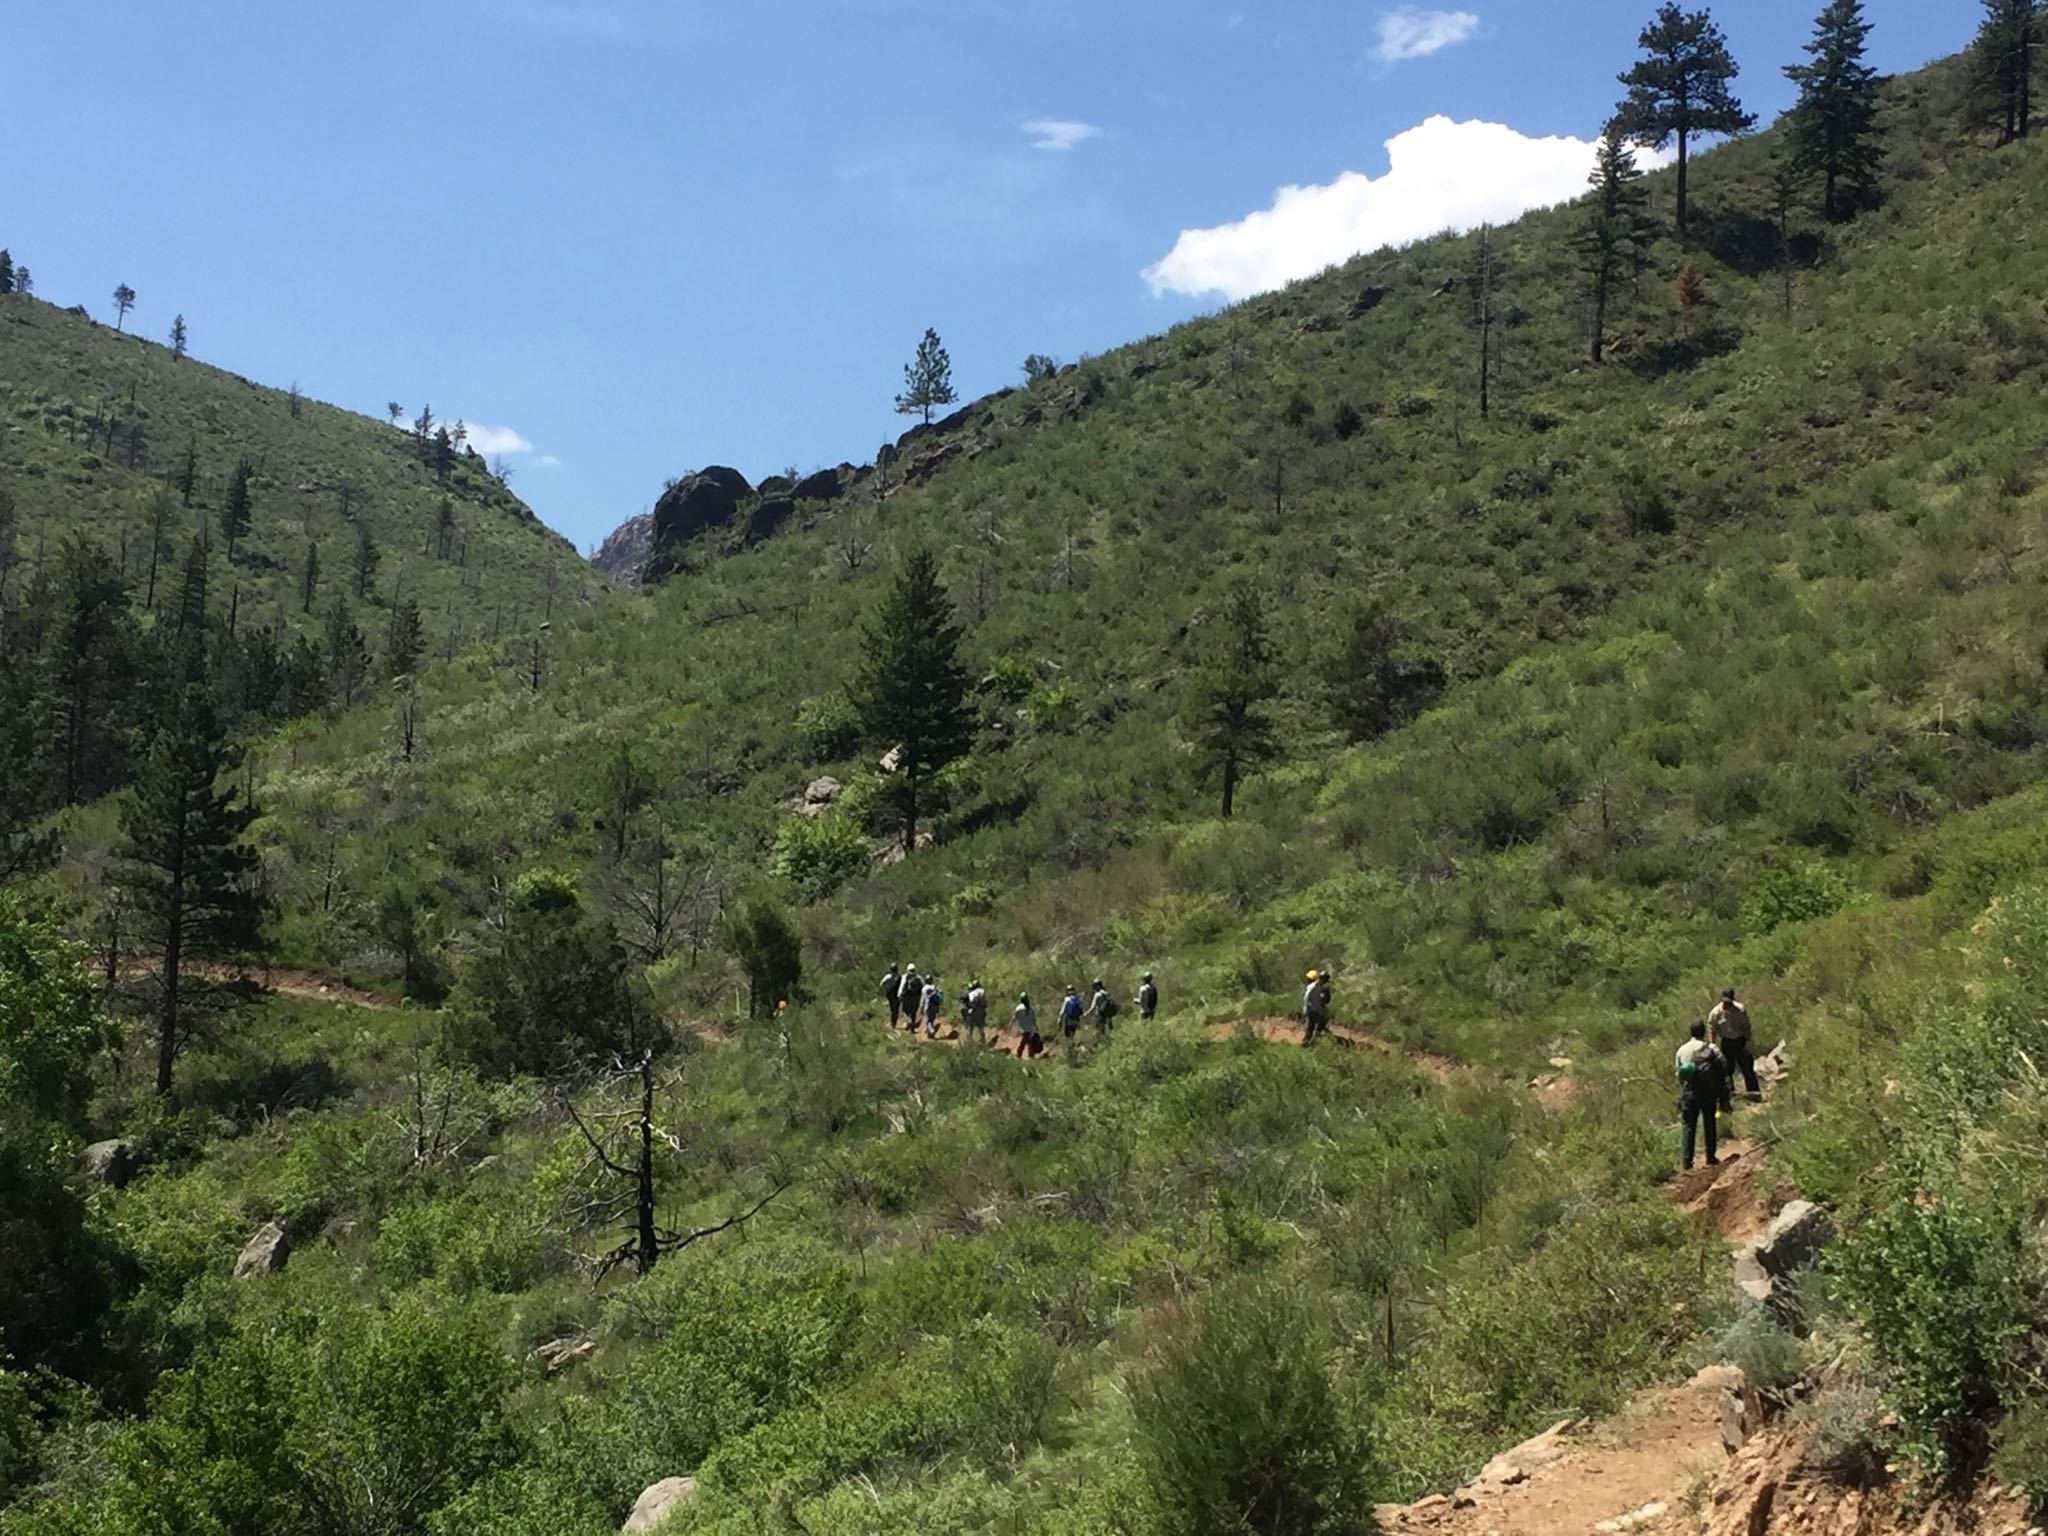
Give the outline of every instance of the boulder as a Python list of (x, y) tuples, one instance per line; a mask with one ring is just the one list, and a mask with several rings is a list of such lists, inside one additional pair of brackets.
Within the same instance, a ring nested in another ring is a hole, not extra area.
[(678, 480), (665, 491), (653, 512), (653, 551), (646, 565), (644, 579), (654, 582), (683, 568), (682, 548), (699, 535), (715, 530), (730, 530), (736, 525), (742, 505), (753, 496), (752, 488), (740, 472), (723, 466), (713, 466)]
[(796, 482), (792, 477), (785, 475), (772, 475), (767, 477), (754, 488), (761, 497), (771, 497), (789, 494)]
[(1744, 1378), (1738, 1385), (1722, 1387), (1717, 1396), (1719, 1426), (1724, 1450), (1732, 1457), (1757, 1434), (1763, 1425), (1763, 1406), (1757, 1389)]
[(1750, 1301), (1767, 1304), (1771, 1301), (1774, 1288), (1772, 1277), (1763, 1269), (1756, 1256), (1754, 1243), (1739, 1249), (1734, 1260), (1734, 1282), (1739, 1293)]
[(1390, 289), (1379, 286), (1369, 286), (1360, 292), (1353, 300), (1349, 306), (1348, 312), (1351, 318), (1358, 318), (1377, 308), (1390, 295)]
[(1753, 1246), (1755, 1260), (1764, 1272), (1773, 1278), (1782, 1277), (1812, 1264), (1820, 1252), (1835, 1235), (1833, 1221), (1824, 1210), (1808, 1201), (1796, 1200), (1784, 1207)]
[(803, 798), (805, 805), (822, 807), (834, 803), (843, 791), (842, 782), (830, 776), (821, 776), (810, 783), (806, 788)]
[(747, 513), (741, 533), (741, 544), (750, 547), (763, 541), (781, 529), (794, 514), (796, 503), (790, 496), (778, 496), (762, 500)]
[(796, 500), (829, 501), (837, 499), (846, 489), (846, 473), (840, 468), (829, 468), (817, 471), (798, 482), (790, 493)]
[(97, 1182), (117, 1188), (125, 1187), (136, 1170), (136, 1159), (133, 1144), (123, 1139), (112, 1139), (96, 1142), (84, 1148), (80, 1156), (80, 1167), (87, 1177)]
[(623, 1536), (655, 1532), (678, 1509), (696, 1497), (697, 1485), (694, 1478), (684, 1476), (664, 1479), (646, 1488), (638, 1498), (621, 1531)]
[(291, 1242), (285, 1229), (279, 1222), (270, 1221), (248, 1240), (235, 1262), (233, 1273), (238, 1280), (280, 1270), (285, 1266), (291, 1251)]
[(533, 1352), (549, 1375), (554, 1375), (570, 1366), (587, 1360), (594, 1354), (595, 1340), (585, 1337), (571, 1337), (550, 1341), (537, 1347)]

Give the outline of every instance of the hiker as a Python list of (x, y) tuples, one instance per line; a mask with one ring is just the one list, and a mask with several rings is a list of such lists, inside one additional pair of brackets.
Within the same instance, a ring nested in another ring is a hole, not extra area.
[[(906, 1028), (915, 1031), (925, 983), (915, 964), (911, 963), (905, 966), (900, 983), (899, 992), (903, 1022)], [(892, 1017), (892, 1028), (895, 1021)]]
[(1737, 1001), (1735, 988), (1723, 988), (1720, 1001), (1707, 1016), (1706, 1021), (1714, 1041), (1729, 1065), (1732, 1092), (1732, 1070), (1739, 1069), (1743, 1077), (1745, 1096), (1753, 1102), (1761, 1099), (1760, 1083), (1757, 1076), (1751, 1034), (1751, 1020), (1747, 1009)]
[(963, 1035), (979, 1044), (986, 1044), (987, 994), (978, 978), (972, 982), (962, 1001), (962, 1019)]
[(1072, 1040), (1078, 1031), (1083, 1012), (1083, 1005), (1075, 987), (1070, 983), (1066, 988), (1060, 1011), (1060, 1019), (1062, 1034), (1065, 1039)]
[(1327, 972), (1310, 969), (1306, 974), (1306, 984), (1303, 996), (1302, 1009), (1304, 1028), (1301, 1044), (1306, 1048), (1328, 1030), (1331, 993)]
[(935, 976), (927, 981), (921, 999), (925, 1038), (936, 1039), (939, 1011), (943, 998)]
[(897, 965), (892, 963), (881, 979), (880, 991), (888, 1007), (890, 1028), (897, 1028), (900, 1019), (901, 993), (903, 978)]
[(1158, 991), (1153, 979), (1153, 973), (1148, 971), (1143, 974), (1136, 998), (1141, 1021), (1151, 1021), (1155, 1016), (1158, 1004)]
[(1113, 1021), (1120, 1009), (1120, 1005), (1109, 992), (1101, 978), (1097, 978), (1092, 985), (1092, 994), (1089, 1011), (1095, 1022), (1098, 1041), (1106, 1041)]
[(1013, 1024), (1020, 1036), (1016, 1054), (1020, 1060), (1032, 1058), (1044, 1053), (1044, 1045), (1038, 1030), (1035, 1014), (1028, 993), (1020, 993), (1017, 1005), (1013, 1012)]
[(1719, 1164), (1716, 1116), (1726, 1094), (1727, 1065), (1720, 1052), (1707, 1040), (1708, 1028), (1706, 1020), (1695, 1020), (1690, 1027), (1689, 1037), (1676, 1052), (1676, 1072), (1679, 1084), (1679, 1107), (1682, 1124), (1681, 1149), (1683, 1169), (1690, 1170), (1694, 1165), (1696, 1133), (1703, 1121), (1706, 1163), (1711, 1167)]

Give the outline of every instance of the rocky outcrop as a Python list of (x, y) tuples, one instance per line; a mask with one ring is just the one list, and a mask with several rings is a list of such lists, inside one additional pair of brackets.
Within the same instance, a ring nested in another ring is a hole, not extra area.
[(120, 1138), (96, 1142), (84, 1148), (79, 1161), (80, 1169), (90, 1180), (116, 1188), (125, 1187), (136, 1171), (137, 1161), (133, 1144)]
[(677, 1510), (695, 1498), (698, 1487), (694, 1478), (682, 1476), (664, 1479), (646, 1488), (636, 1501), (633, 1509), (621, 1529), (622, 1536), (640, 1536), (657, 1531)]
[(743, 508), (754, 496), (753, 488), (739, 471), (723, 466), (712, 466), (676, 481), (665, 492), (653, 511), (653, 548), (644, 568), (643, 581), (659, 581), (686, 568), (685, 547), (702, 534), (735, 528)]
[(642, 513), (624, 522), (606, 538), (591, 558), (591, 564), (615, 584), (634, 589), (640, 584), (643, 569), (652, 551), (654, 535), (654, 519), (651, 513)]
[(241, 1280), (283, 1269), (292, 1250), (290, 1239), (281, 1223), (271, 1220), (249, 1239), (236, 1260), (233, 1272), (234, 1278)]
[(796, 501), (787, 495), (761, 500), (747, 512), (737, 541), (740, 547), (751, 547), (778, 532), (794, 515)]
[(845, 491), (848, 481), (846, 467), (821, 469), (795, 484), (790, 494), (797, 501), (830, 501), (838, 499)]
[(799, 814), (808, 818), (816, 818), (827, 813), (843, 793), (843, 785), (839, 780), (830, 776), (821, 776), (810, 783), (794, 807)]
[(1347, 312), (1350, 318), (1356, 319), (1376, 309), (1389, 295), (1392, 290), (1381, 286), (1369, 286), (1363, 290), (1351, 301)]

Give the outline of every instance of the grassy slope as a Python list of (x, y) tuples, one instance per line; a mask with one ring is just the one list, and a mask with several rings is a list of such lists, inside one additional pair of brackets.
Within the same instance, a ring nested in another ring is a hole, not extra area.
[[(1794, 1035), (1800, 1073), (1754, 1121), (1812, 1189), (1853, 1208), (1893, 1137), (1945, 1123), (1883, 1080), (1928, 1055), (1921, 1019), (1960, 1039), (1989, 967), (1956, 942), (1990, 901), (2048, 867), (2039, 775), (2043, 256), (2028, 236), (2048, 178), (2040, 145), (1994, 156), (1945, 138), (1940, 70), (1896, 87), (1900, 172), (1888, 209), (1844, 231), (1782, 320), (1777, 281), (1701, 260), (1735, 350), (1656, 376), (1578, 366), (1560, 213), (1504, 231), (1504, 304), (1519, 306), (1497, 422), (1451, 420), (1467, 339), (1435, 287), (1470, 259), (1459, 241), (1376, 259), (1096, 363), (1101, 398), (1060, 421), (1086, 371), (996, 405), (1000, 445), (933, 483), (568, 627), (538, 699), (519, 692), (509, 656), (473, 658), (437, 685), (425, 766), (392, 764), (369, 714), (276, 745), (265, 763), (274, 866), (301, 907), (329, 826), (342, 830), (356, 893), (393, 860), (431, 870), (460, 929), (497, 878), (540, 859), (601, 863), (601, 765), (627, 739), (656, 776), (656, 819), (725, 841), (738, 872), (755, 869), (781, 800), (816, 769), (787, 716), (846, 675), (846, 634), (887, 569), (842, 573), (845, 532), (940, 542), (971, 608), (989, 515), (1001, 537), (975, 654), (1057, 664), (1006, 748), (986, 743), (934, 850), (803, 913), (819, 1000), (794, 1021), (688, 1057), (664, 1096), (677, 1220), (717, 1218), (774, 1163), (802, 1173), (793, 1195), (747, 1234), (667, 1262), (649, 1284), (589, 1292), (564, 1253), (611, 1239), (547, 1226), (580, 1158), (574, 1138), (519, 1091), (454, 1087), (481, 1134), (443, 1167), (403, 1155), (405, 1036), (433, 1019), (281, 1005), (191, 1067), (192, 1113), (150, 1129), (165, 1170), (104, 1205), (147, 1277), (130, 1318), (151, 1359), (181, 1360), (196, 1340), (334, 1334), (367, 1301), (395, 1334), (410, 1308), (485, 1330), (511, 1353), (587, 1328), (594, 1363), (552, 1383), (528, 1366), (513, 1395), (528, 1448), (440, 1528), (532, 1533), (613, 1529), (641, 1483), (695, 1467), (708, 1487), (692, 1531), (1152, 1531), (1126, 1388), (1193, 1295), (1245, 1274), (1280, 1276), (1324, 1322), (1340, 1375), (1374, 1424), (1374, 1492), (1438, 1486), (1505, 1442), (1682, 1358), (1682, 1336), (1717, 1317), (1706, 1260), (1650, 1191), (1668, 1156), (1667, 1049), (1676, 1021), (1725, 976), (1748, 983), (1764, 1030)], [(1293, 763), (1260, 783), (1228, 827), (1182, 777), (1169, 719), (1183, 628), (1237, 568), (1264, 576), (1302, 676), (1335, 596), (1372, 586), (1443, 648), (1463, 680), (1434, 714), (1370, 748), (1346, 751), (1291, 701)], [(863, 1019), (871, 961), (911, 949), (945, 975), (1042, 986), (1067, 970), (1155, 965), (1177, 1018), (1074, 1073), (902, 1048)], [(1578, 1058), (1578, 1107), (1552, 1120), (1491, 1072), (1446, 1092), (1395, 1062), (1209, 1041), (1197, 1021), (1279, 1004), (1304, 959), (1338, 963), (1344, 1005), (1392, 1033), (1516, 1071), (1562, 1047)], [(118, 1531), (142, 1484), (77, 1446), (53, 1461), (96, 1517), (21, 1529)], [(281, 1280), (240, 1294), (217, 1276), (252, 1223), (275, 1213), (312, 1239)], [(1702, 162), (1707, 208), (1763, 207), (1766, 142)], [(1278, 425), (1297, 388), (1325, 421), (1347, 399), (1371, 419), (1349, 444)], [(332, 960), (375, 960), (358, 926), (332, 915), (293, 934)], [(1622, 328), (1667, 337), (1668, 250)], [(1391, 277), (1396, 293), (1363, 320), (1303, 328)], [(711, 963), (665, 976), (684, 997), (731, 996)], [(1259, 499), (1283, 445), (1289, 466), (1279, 515)], [(1668, 533), (1630, 524), (1648, 494), (1672, 509)]]
[[(257, 468), (251, 534), (236, 548), (243, 611), (301, 626), (316, 622), (336, 592), (351, 590), (357, 522), (367, 524), (383, 554), (367, 608), (380, 607), (401, 591), (421, 603), (431, 653), (439, 654), (453, 631), (458, 646), (532, 623), (546, 604), (545, 583), (556, 582), (559, 603), (594, 595), (600, 583), (567, 542), (550, 531), (476, 459), (462, 458), (443, 487), (412, 453), (410, 433), (310, 399), (293, 416), (288, 395), (33, 299), (0, 300), (0, 488), (15, 499), (20, 553), (30, 561), (70, 532), (83, 531), (124, 555), (141, 600), (149, 563), (150, 510), (162, 479), (179, 477), (188, 451), (197, 452), (197, 492), (189, 509), (176, 499), (157, 595), (173, 590), (190, 539), (202, 529), (220, 547), (219, 514), (236, 461), (246, 456)], [(426, 554), (442, 495), (451, 498), (467, 550), (466, 565)], [(309, 542), (318, 547), (321, 577), (314, 618), (301, 617), (300, 586)], [(374, 644), (384, 633), (382, 618), (367, 610), (357, 620)], [(88, 424), (114, 422), (111, 449), (105, 432)], [(346, 485), (351, 517), (340, 511)]]

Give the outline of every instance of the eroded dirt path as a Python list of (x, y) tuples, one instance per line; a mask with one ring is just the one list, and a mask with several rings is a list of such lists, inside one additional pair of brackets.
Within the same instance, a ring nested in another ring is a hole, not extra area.
[[(356, 988), (334, 978), (304, 969), (261, 967), (240, 968), (204, 962), (186, 962), (180, 973), (220, 985), (246, 979), (268, 993), (305, 1000), (326, 1001), (377, 1011), (396, 1011), (401, 1005), (388, 998)], [(117, 973), (122, 981), (152, 979), (158, 974), (156, 957), (137, 957), (122, 962)]]

